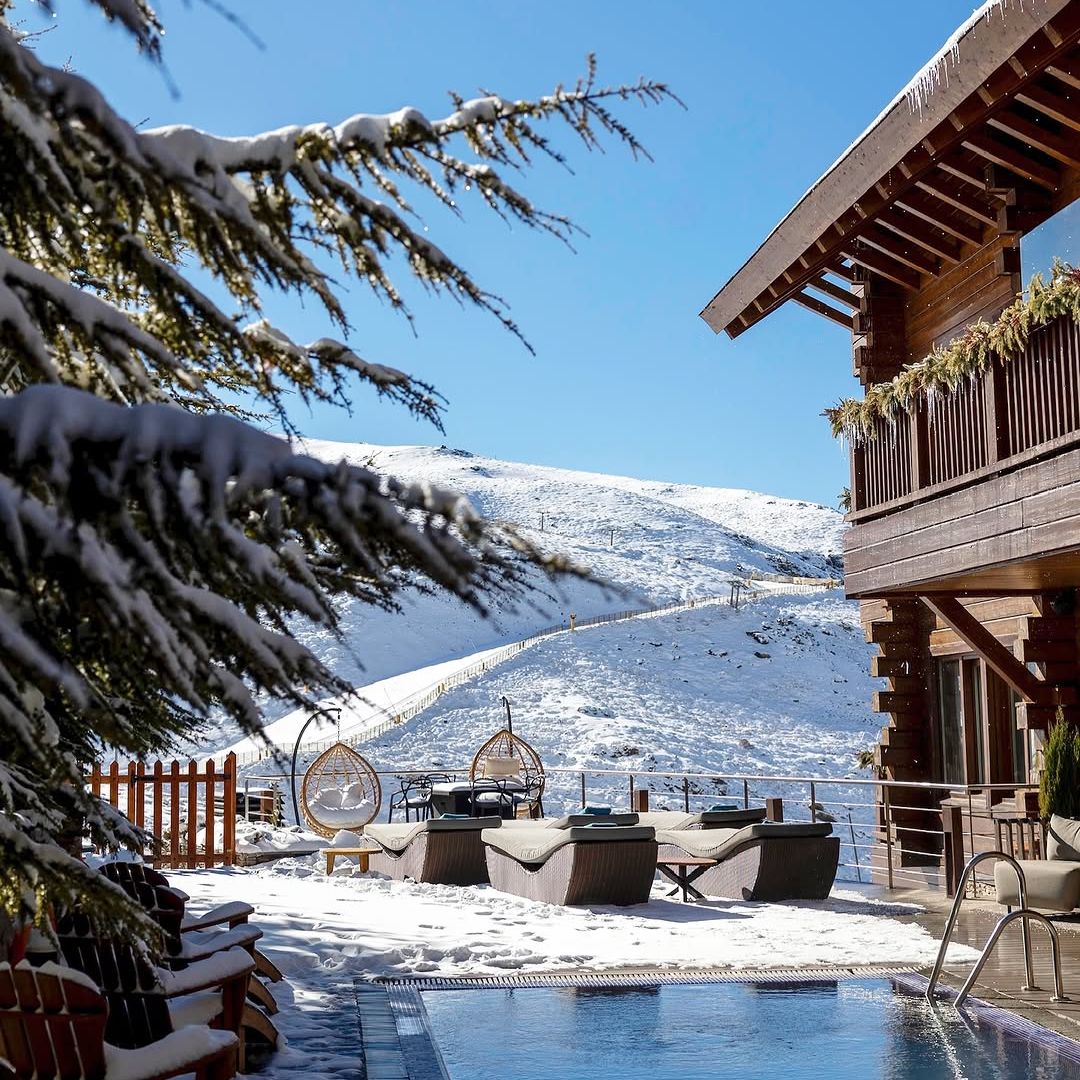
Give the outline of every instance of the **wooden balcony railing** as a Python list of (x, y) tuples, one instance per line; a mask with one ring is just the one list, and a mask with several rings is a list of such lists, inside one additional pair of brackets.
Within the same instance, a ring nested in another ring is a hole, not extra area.
[(993, 363), (987, 372), (950, 393), (899, 415), (893, 423), (879, 421), (875, 437), (852, 449), (852, 517), (859, 520), (960, 487), (1002, 470), (1061, 448), (1062, 442), (1080, 441), (1080, 325), (1066, 315), (1032, 333), (1024, 353), (1005, 364)]

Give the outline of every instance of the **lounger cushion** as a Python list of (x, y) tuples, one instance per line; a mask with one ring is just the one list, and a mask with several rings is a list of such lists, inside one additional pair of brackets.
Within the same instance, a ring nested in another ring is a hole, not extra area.
[[(1028, 906), (1037, 909), (1061, 912), (1071, 911), (1080, 904), (1080, 862), (1050, 859), (1046, 860), (1020, 860), (1019, 864), (1025, 876)], [(1000, 860), (994, 867), (996, 898), (999, 904), (1020, 907), (1017, 877), (1011, 865)]]
[(582, 827), (597, 823), (627, 826), (639, 824), (639, 815), (635, 813), (614, 813), (600, 817), (586, 814), (572, 814), (557, 818), (527, 819), (511, 819), (503, 822), (503, 827), (516, 828), (549, 829), (564, 829), (577, 826)]
[(681, 811), (651, 811), (638, 814), (640, 825), (651, 827), (658, 830), (664, 829), (666, 830), (685, 829), (701, 823), (701, 815), (696, 813), (688, 813)]
[(655, 834), (653, 828), (637, 826), (598, 828), (588, 826), (560, 829), (502, 829), (484, 830), (481, 836), (485, 845), (522, 863), (536, 865), (544, 863), (560, 848), (572, 843), (618, 842), (652, 840)]
[(368, 825), (365, 830), (365, 836), (375, 841), (388, 851), (403, 851), (416, 837), (425, 832), (470, 831), (490, 829), (497, 829), (502, 823), (500, 818), (496, 816), (456, 819), (444, 818), (430, 819), (415, 823)]
[(1052, 860), (1061, 860), (1080, 861), (1080, 820), (1071, 819), (1052, 814), (1047, 835), (1047, 859)]
[(767, 812), (765, 808), (735, 808), (722, 810), (711, 810), (702, 812), (700, 816), (702, 827), (717, 827), (740, 828), (746, 825), (764, 822)]
[(780, 823), (764, 822), (748, 825), (738, 829), (700, 829), (658, 830), (656, 835), (658, 843), (674, 845), (693, 857), (722, 860), (743, 844), (752, 841), (767, 841), (773, 838), (817, 838), (829, 836), (833, 830), (829, 823)]

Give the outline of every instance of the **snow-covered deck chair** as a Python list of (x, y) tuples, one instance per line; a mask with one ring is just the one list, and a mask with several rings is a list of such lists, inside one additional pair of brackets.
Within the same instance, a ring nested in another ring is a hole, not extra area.
[[(225, 927), (232, 931), (246, 924), (254, 908), (246, 902), (232, 901), (219, 905), (200, 915), (191, 914), (187, 908), (188, 895), (176, 887), (160, 872), (144, 864), (127, 861), (109, 861), (100, 866), (101, 873), (123, 888), (131, 897), (144, 905), (168, 934), (184, 935), (175, 942), (167, 942), (171, 954), (176, 955), (183, 952), (185, 941), (191, 958), (195, 949), (201, 949), (206, 956), (216, 950), (207, 938), (198, 939), (189, 936)], [(229, 944), (244, 944), (254, 956), (258, 972), (273, 982), (282, 981), (282, 974), (275, 964), (254, 946), (254, 941), (261, 937), (262, 931), (252, 926), (254, 936), (248, 944), (242, 931), (237, 939)], [(178, 928), (173, 922), (176, 904), (166, 903), (163, 911), (160, 898), (151, 898), (144, 886), (157, 886), (167, 889), (179, 900), (180, 919)], [(169, 920), (167, 924), (158, 917), (159, 913)], [(218, 939), (218, 949), (225, 939)]]
[(0, 1057), (5, 1059), (17, 1077), (49, 1077), (61, 1080), (155, 1080), (192, 1073), (200, 1080), (227, 1080), (237, 1072), (238, 1038), (232, 1031), (210, 1029), (197, 1021), (174, 1027), (171, 1017), (158, 1038), (139, 1048), (122, 1048), (104, 1040), (109, 1006), (104, 995), (80, 972), (51, 963), (36, 969), (24, 962), (14, 968), (0, 963)]
[(480, 832), (495, 829), (503, 823), (498, 816), (470, 818), (434, 818), (411, 824), (383, 824), (366, 826), (364, 836), (377, 844), (379, 849), (369, 856), (369, 869), (399, 880), (410, 879), (417, 882), (462, 885), (485, 883), (489, 879)]
[(65, 964), (86, 976), (103, 994), (109, 1006), (105, 1037), (112, 1045), (131, 1049), (144, 1046), (163, 1038), (173, 1027), (200, 1022), (232, 1033), (240, 1039), (240, 1070), (246, 1071), (248, 1035), (253, 1034), (275, 1047), (278, 1033), (264, 1012), (246, 1001), (254, 961), (246, 950), (237, 946), (190, 964), (179, 972), (153, 965), (129, 943), (95, 936), (87, 918), (78, 912), (61, 917), (55, 929)]
[(839, 856), (839, 839), (831, 835), (832, 829), (828, 823), (784, 823), (762, 822), (735, 829), (687, 829), (658, 831), (659, 859), (690, 857), (717, 859), (718, 865), (708, 869), (694, 880), (694, 887), (703, 894), (745, 900), (772, 901), (827, 898), (835, 878)]
[(486, 850), (489, 878), (494, 889), (539, 901), (560, 905), (631, 904), (647, 902), (656, 870), (657, 846), (651, 826), (592, 825), (547, 829), (527, 828), (487, 829), (481, 835)]

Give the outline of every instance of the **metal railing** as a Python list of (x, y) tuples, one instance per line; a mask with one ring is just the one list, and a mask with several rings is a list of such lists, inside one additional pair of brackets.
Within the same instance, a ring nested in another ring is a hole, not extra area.
[[(995, 821), (994, 808), (985, 804), (987, 792), (1032, 790), (1033, 785), (1011, 784), (960, 786), (935, 782), (887, 781), (875, 778), (606, 769), (555, 766), (545, 768), (544, 810), (551, 816), (591, 802), (634, 808), (640, 791), (647, 791), (650, 809), (704, 810), (714, 803), (735, 800), (746, 806), (763, 804), (766, 799), (781, 799), (785, 821), (829, 821), (841, 842), (840, 879), (867, 882), (875, 880), (890, 887), (946, 887), (946, 846), (958, 842), (964, 859), (975, 853), (978, 842), (993, 844), (993, 834), (976, 832), (976, 821)], [(466, 778), (470, 766), (433, 763), (426, 766), (387, 766), (376, 770), (385, 788), (395, 780), (436, 772)], [(959, 838), (948, 834), (943, 826), (941, 800), (960, 796), (967, 821)], [(288, 783), (289, 771), (242, 774), (240, 788)]]

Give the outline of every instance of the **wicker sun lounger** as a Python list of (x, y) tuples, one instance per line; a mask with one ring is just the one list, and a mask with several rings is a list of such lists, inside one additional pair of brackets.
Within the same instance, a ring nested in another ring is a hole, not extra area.
[(556, 818), (520, 819), (507, 819), (502, 822), (502, 828), (521, 829), (565, 829), (573, 827), (583, 827), (596, 824), (607, 825), (627, 826), (640, 824), (638, 813), (616, 813), (601, 815), (578, 813)]
[(625, 905), (647, 902), (656, 868), (657, 847), (652, 827), (592, 825), (557, 829), (518, 828), (486, 830), (482, 833), (491, 884), (497, 890), (552, 904), (567, 905), (606, 904)]
[(364, 835), (380, 847), (369, 856), (369, 869), (399, 880), (408, 878), (418, 882), (460, 885), (480, 884), (488, 881), (488, 872), (481, 837), (482, 830), (496, 830), (501, 823), (499, 816), (461, 819), (435, 818), (409, 824), (383, 824), (366, 826)]
[(736, 829), (683, 829), (658, 832), (659, 858), (695, 857), (716, 859), (719, 863), (695, 879), (695, 888), (704, 894), (738, 899), (769, 901), (797, 899), (823, 899), (827, 897), (834, 881), (839, 857), (839, 839), (831, 835), (831, 826), (826, 823), (779, 823), (763, 822)]

